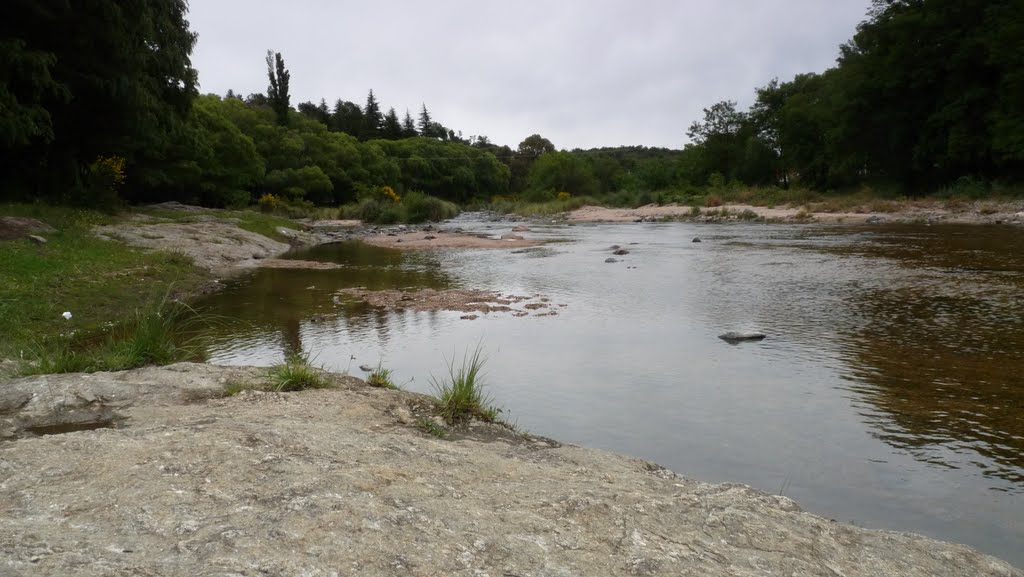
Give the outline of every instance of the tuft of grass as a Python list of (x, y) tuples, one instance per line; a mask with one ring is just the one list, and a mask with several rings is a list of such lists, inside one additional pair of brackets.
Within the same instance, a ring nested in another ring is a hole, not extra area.
[(400, 387), (393, 382), (392, 377), (392, 371), (383, 367), (382, 364), (378, 364), (377, 368), (368, 376), (367, 383), (372, 386), (381, 388), (385, 388), (393, 390), (400, 390)]
[(246, 390), (265, 390), (266, 387), (259, 384), (233, 380), (229, 380), (225, 384), (223, 393), (225, 397), (235, 396)]
[(482, 371), (485, 361), (479, 343), (470, 355), (468, 351), (464, 355), (460, 366), (456, 367), (454, 358), (447, 362), (448, 374), (447, 378), (439, 379), (431, 375), (430, 382), (437, 393), (440, 415), (447, 421), (453, 424), (475, 418), (485, 422), (493, 422), (497, 419), (498, 410), (490, 406), (490, 399), (483, 391), (484, 383), (482, 377)]
[(447, 430), (429, 418), (425, 417), (420, 417), (417, 421), (417, 427), (425, 432), (438, 438), (443, 439), (447, 437)]
[(312, 366), (308, 356), (296, 353), (286, 357), (285, 362), (275, 365), (270, 369), (269, 374), (271, 381), (270, 390), (278, 392), (287, 392), (313, 389), (328, 388), (330, 384), (321, 371)]

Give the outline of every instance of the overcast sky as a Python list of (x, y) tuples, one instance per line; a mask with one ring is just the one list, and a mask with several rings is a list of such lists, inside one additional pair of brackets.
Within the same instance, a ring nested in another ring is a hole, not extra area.
[(362, 106), (371, 87), (384, 111), (393, 106), (402, 117), (408, 107), (415, 119), (423, 102), (437, 121), (468, 136), (481, 135), (514, 148), (527, 136), (537, 132), (562, 149), (628, 145), (683, 147), (688, 125), (702, 116), (702, 109), (722, 99), (737, 100), (744, 109), (754, 100), (754, 89), (777, 77), (784, 81), (801, 72), (820, 72), (833, 65), (840, 45), (849, 39), (866, 13), (870, 0), (520, 0), (501, 2), (481, 0), (296, 0), (260, 4), (251, 0), (191, 0), (189, 22), (199, 37), (192, 60), (200, 75), (201, 92), (223, 94), (230, 88), (242, 94), (267, 91), (265, 50), (281, 52), (291, 76), (291, 102), (350, 100)]

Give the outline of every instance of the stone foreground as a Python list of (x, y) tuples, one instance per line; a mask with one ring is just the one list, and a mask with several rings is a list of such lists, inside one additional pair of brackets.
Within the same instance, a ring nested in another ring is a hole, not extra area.
[[(35, 377), (0, 383), (0, 452), (0, 576), (77, 576), (450, 575), (505, 577), (637, 575), (730, 576), (1024, 576), (1011, 566), (968, 548), (909, 534), (866, 530), (803, 513), (793, 501), (738, 485), (710, 485), (689, 480), (650, 463), (606, 452), (516, 436), (488, 427), (474, 427), (455, 440), (441, 440), (419, 430), (410, 415), (424, 406), (419, 395), (368, 388), (356, 379), (339, 379), (338, 389), (285, 394), (247, 392), (231, 398), (218, 398), (225, 382), (258, 379), (259, 370), (183, 364), (118, 373)], [(115, 427), (65, 432), (61, 430), (106, 424)]]

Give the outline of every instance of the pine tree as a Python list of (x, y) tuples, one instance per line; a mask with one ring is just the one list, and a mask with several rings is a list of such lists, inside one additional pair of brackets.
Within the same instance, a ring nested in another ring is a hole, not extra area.
[(392, 106), (384, 116), (382, 128), (382, 137), (388, 140), (399, 140), (403, 138), (403, 129), (400, 121), (394, 108)]
[(383, 120), (380, 110), (380, 106), (375, 97), (372, 88), (368, 94), (366, 104), (363, 109), (362, 120), (362, 127), (359, 134), (360, 140), (368, 140), (380, 137)]
[(278, 124), (286, 126), (288, 113), (290, 109), (290, 100), (289, 89), (290, 73), (286, 70), (281, 54), (268, 50), (266, 57), (268, 76), (270, 84), (268, 88), (268, 100), (276, 115)]
[(402, 124), (402, 129), (403, 137), (408, 138), (414, 137), (418, 135), (414, 122), (408, 109), (407, 108)]

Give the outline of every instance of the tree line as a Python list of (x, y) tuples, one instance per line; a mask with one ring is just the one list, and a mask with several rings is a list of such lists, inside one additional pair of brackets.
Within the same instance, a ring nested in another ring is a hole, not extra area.
[(89, 205), (174, 200), (217, 206), (245, 205), (267, 192), (287, 200), (337, 206), (383, 186), (419, 191), (462, 204), (503, 196), (541, 202), (562, 193), (606, 197), (736, 183), (751, 186), (791, 186), (827, 190), (879, 184), (918, 194), (965, 181), (986, 186), (1020, 183), (1024, 172), (1024, 0), (874, 0), (868, 16), (841, 50), (835, 66), (823, 72), (800, 74), (787, 81), (772, 80), (756, 90), (756, 101), (745, 111), (731, 100), (711, 104), (686, 132), (691, 142), (680, 150), (637, 146), (565, 151), (535, 133), (513, 148), (493, 143), (485, 136), (468, 137), (438, 122), (423, 103), (415, 115), (383, 107), (372, 89), (361, 105), (348, 100), (290, 103), (290, 74), (281, 53), (266, 53), (268, 91), (256, 94), (199, 95), (190, 56), (197, 36), (188, 29), (186, 0), (151, 0), (127, 3), (111, 0), (9, 1), (0, 30), (0, 199), (40, 199)]

